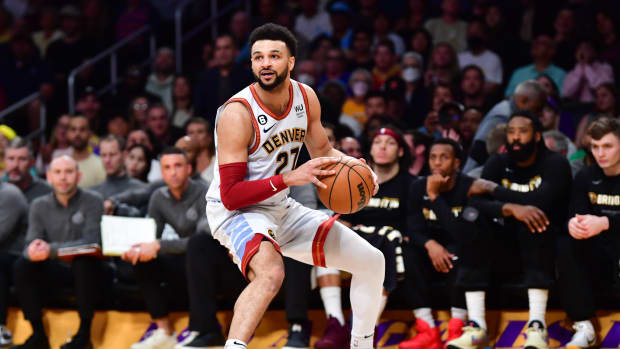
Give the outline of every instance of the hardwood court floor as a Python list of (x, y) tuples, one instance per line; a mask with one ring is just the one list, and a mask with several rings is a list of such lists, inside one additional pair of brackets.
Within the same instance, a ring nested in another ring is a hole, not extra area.
[[(115, 349), (128, 348), (134, 342), (138, 340), (150, 322), (148, 314), (144, 312), (101, 311), (96, 313), (93, 323), (92, 337), (95, 348)], [(499, 349), (522, 348), (524, 340), (523, 334), (528, 316), (526, 311), (488, 311), (488, 320), (493, 346)], [(249, 344), (249, 349), (281, 348), (285, 344), (288, 325), (283, 311), (269, 311), (263, 320)], [(378, 348), (397, 349), (400, 341), (409, 335), (409, 328), (414, 316), (410, 311), (398, 310), (389, 310), (384, 313), (377, 332), (380, 338)], [(60, 309), (49, 309), (44, 312), (44, 322), (53, 349), (58, 348), (77, 330), (79, 318), (76, 311)], [(600, 326), (599, 332), (600, 348), (615, 349), (620, 345), (620, 311), (602, 311), (598, 313)], [(563, 344), (570, 340), (570, 324), (565, 322), (565, 314), (560, 311), (550, 311), (547, 316), (550, 338), (550, 348), (563, 348)], [(22, 343), (31, 333), (30, 325), (24, 319), (20, 309), (10, 308), (7, 326), (14, 332), (15, 343)], [(325, 327), (325, 317), (323, 311), (309, 311), (309, 317), (313, 324), (312, 331), (312, 343), (320, 337)], [(177, 334), (188, 325), (187, 313), (172, 313)], [(437, 318), (444, 340), (449, 311), (438, 311)], [(218, 313), (218, 318), (226, 331), (232, 315), (230, 311)]]

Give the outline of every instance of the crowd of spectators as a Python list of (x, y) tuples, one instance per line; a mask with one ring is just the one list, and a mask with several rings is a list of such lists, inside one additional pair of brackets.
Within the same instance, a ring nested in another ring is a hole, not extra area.
[[(173, 258), (165, 267), (151, 261), (154, 256), (190, 254), (189, 238), (208, 229), (201, 221), (204, 212), (204, 192), (212, 179), (215, 159), (214, 130), (216, 111), (228, 98), (254, 81), (250, 68), (248, 38), (252, 28), (271, 21), (291, 29), (297, 36), (299, 46), (292, 77), (316, 90), (321, 106), (321, 116), (331, 142), (344, 153), (372, 161), (373, 134), (386, 125), (400, 130), (410, 158), (401, 170), (412, 176), (429, 175), (428, 154), (434, 139), (451, 138), (464, 149), (459, 171), (479, 178), (489, 157), (506, 152), (506, 124), (513, 113), (524, 110), (540, 119), (545, 146), (569, 160), (572, 175), (593, 162), (588, 126), (602, 117), (620, 118), (616, 82), (620, 77), (620, 9), (616, 1), (562, 0), (549, 1), (437, 0), (381, 1), (375, 0), (292, 1), (262, 0), (253, 2), (253, 14), (239, 8), (219, 21), (220, 35), (190, 50), (200, 64), (184, 68), (184, 74), (175, 74), (175, 54), (169, 47), (160, 46), (151, 66), (146, 68), (129, 59), (122, 59), (123, 76), (114, 93), (98, 94), (103, 72), (88, 68), (78, 75), (79, 92), (74, 115), (68, 115), (66, 88), (68, 72), (112, 43), (129, 35), (144, 24), (164, 22), (171, 17), (164, 1), (129, 0), (124, 2), (96, 0), (50, 2), (0, 0), (0, 110), (37, 90), (48, 109), (48, 143), (26, 142), (23, 137), (38, 127), (38, 109), (30, 105), (23, 118), (0, 125), (0, 174), (3, 184), (0, 188), (0, 217), (13, 217), (0, 231), (0, 298), (0, 343), (11, 335), (6, 330), (6, 291), (14, 269), (28, 276), (16, 279), (16, 288), (30, 289), (44, 270), (30, 262), (53, 259), (46, 267), (52, 272), (74, 277), (82, 324), (72, 343), (81, 349), (92, 317), (92, 278), (106, 266), (81, 261), (70, 268), (56, 260), (59, 248), (82, 243), (93, 231), (79, 233), (64, 225), (55, 236), (35, 215), (56, 210), (75, 226), (84, 226), (104, 213), (127, 216), (157, 216), (159, 245), (144, 247), (143, 252), (110, 261), (118, 278), (137, 283), (144, 292), (147, 308), (157, 325), (170, 335), (167, 306), (152, 274), (163, 267), (173, 280), (175, 268), (183, 269), (183, 262)], [(38, 296), (26, 292), (19, 297), (36, 332), (43, 330)], [(193, 334), (218, 331), (212, 303), (213, 317), (194, 323)], [(202, 240), (196, 244), (224, 256), (220, 246)], [(74, 213), (80, 202), (88, 203), (88, 213)], [(187, 175), (170, 175), (174, 166), (182, 166)], [(78, 185), (76, 199), (65, 193)], [(174, 209), (185, 219), (166, 216)], [(131, 268), (138, 260), (149, 267)], [(65, 199), (50, 200), (52, 191)], [(187, 204), (187, 196), (203, 195)], [(215, 268), (200, 275), (218, 274)], [(41, 200), (35, 211), (31, 203)]]

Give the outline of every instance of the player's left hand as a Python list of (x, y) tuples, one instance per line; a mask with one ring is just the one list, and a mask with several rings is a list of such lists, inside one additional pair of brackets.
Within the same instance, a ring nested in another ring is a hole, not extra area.
[(577, 214), (575, 217), (581, 226), (585, 229), (587, 236), (586, 238), (590, 238), (599, 234), (603, 231), (609, 229), (609, 221), (607, 217), (601, 217), (593, 215), (587, 214), (589, 215), (581, 215)]
[(369, 169), (372, 174), (373, 178), (373, 182), (374, 186), (373, 196), (376, 195), (379, 189), (379, 185), (377, 181), (377, 176), (370, 166), (369, 166), (364, 158), (359, 158), (359, 160), (365, 164)]

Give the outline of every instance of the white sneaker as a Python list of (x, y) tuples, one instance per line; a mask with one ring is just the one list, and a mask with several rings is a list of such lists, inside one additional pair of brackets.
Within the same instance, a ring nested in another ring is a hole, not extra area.
[(7, 329), (5, 325), (0, 325), (0, 347), (8, 346), (8, 345), (12, 344), (12, 335), (11, 331)]
[(546, 329), (542, 323), (538, 320), (534, 320), (530, 322), (530, 323), (526, 331), (526, 340), (524, 345), (524, 349), (548, 349), (548, 334)]
[(596, 335), (592, 325), (590, 322), (585, 323), (577, 323), (573, 325), (573, 329), (576, 331), (571, 340), (571, 341), (566, 344), (566, 349), (584, 349), (592, 347), (596, 345)]
[(185, 330), (180, 334), (179, 338), (181, 338), (181, 336), (186, 336), (181, 341), (176, 344), (174, 348), (177, 349), (183, 349), (186, 345), (190, 343), (199, 335), (199, 331), (193, 331)]
[(138, 342), (131, 345), (130, 349), (174, 349), (174, 347), (177, 343), (175, 334), (167, 335), (164, 329), (159, 328), (152, 331), (142, 340)]
[(447, 349), (475, 349), (482, 348), (488, 340), (487, 331), (476, 324), (472, 323), (464, 327), (463, 328), (463, 334), (459, 337), (447, 343)]

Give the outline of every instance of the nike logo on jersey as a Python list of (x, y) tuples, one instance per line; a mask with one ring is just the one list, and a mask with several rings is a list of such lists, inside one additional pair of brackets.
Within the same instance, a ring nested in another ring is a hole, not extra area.
[(269, 131), (277, 124), (275, 122), (274, 124), (267, 128), (263, 128), (263, 132), (267, 133)]
[(593, 185), (597, 185), (603, 182), (601, 181), (603, 180), (593, 180), (592, 183)]
[(511, 168), (507, 167), (505, 169), (506, 172), (512, 173), (513, 171)]
[(277, 190), (277, 189), (273, 184), (271, 180), (269, 181), (272, 188), (275, 193)]

